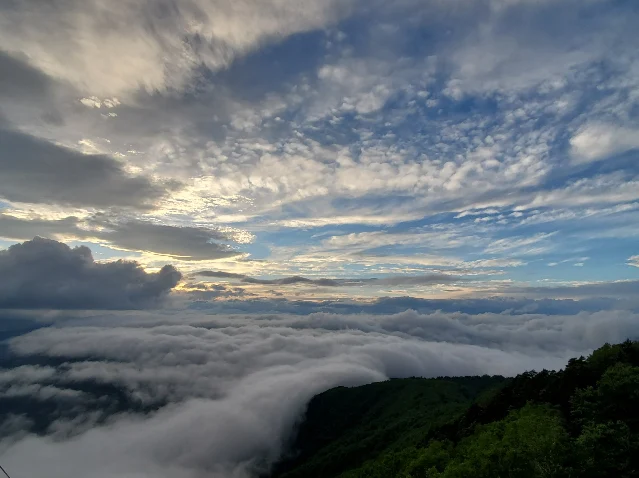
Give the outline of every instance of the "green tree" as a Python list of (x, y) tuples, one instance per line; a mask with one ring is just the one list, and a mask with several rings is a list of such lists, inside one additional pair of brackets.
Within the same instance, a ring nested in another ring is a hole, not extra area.
[(549, 406), (528, 404), (518, 411), (513, 411), (503, 420), (479, 427), (475, 433), (460, 443), (457, 457), (445, 470), (442, 476), (448, 478), (474, 477), (479, 478), (513, 477), (522, 478), (540, 478), (561, 477), (566, 475), (564, 464), (569, 438), (558, 412)]
[(577, 391), (572, 398), (572, 415), (576, 422), (582, 429), (575, 443), (575, 453), (581, 476), (590, 478), (614, 476), (619, 478), (635, 476), (639, 473), (639, 441), (637, 437), (639, 422), (636, 409), (639, 404), (639, 367), (623, 363), (616, 363), (608, 368), (603, 374), (596, 385)]
[(633, 435), (627, 425), (621, 421), (587, 425), (576, 441), (574, 451), (579, 472), (578, 476), (585, 478), (598, 478), (611, 477), (622, 478), (637, 476), (636, 457), (639, 452), (636, 436)]
[(410, 478), (432, 478), (438, 476), (439, 472), (443, 471), (450, 460), (454, 449), (453, 443), (449, 441), (439, 441), (435, 440), (430, 442), (429, 446), (421, 450), (419, 456), (407, 466), (406, 472)]

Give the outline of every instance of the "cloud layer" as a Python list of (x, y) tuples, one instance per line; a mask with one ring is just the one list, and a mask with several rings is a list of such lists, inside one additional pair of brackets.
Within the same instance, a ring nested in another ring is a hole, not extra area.
[(390, 377), (457, 375), (490, 373), (510, 375), (527, 369), (558, 368), (571, 356), (586, 353), (606, 341), (616, 342), (639, 335), (639, 317), (629, 312), (582, 313), (575, 316), (441, 313), (424, 314), (408, 311), (393, 315), (348, 315), (317, 313), (310, 316), (278, 315), (210, 316), (195, 312), (92, 313), (67, 317), (51, 326), (11, 340), (10, 349), (15, 360), (26, 359), (42, 365), (15, 368), (0, 375), (0, 386), (8, 381), (14, 384), (13, 394), (30, 388), (39, 392), (30, 398), (44, 403), (73, 403), (74, 384), (91, 382), (118, 387), (139, 403), (168, 405), (149, 415), (115, 415), (105, 424), (91, 427), (91, 415), (80, 408), (76, 418), (51, 422), (48, 434), (55, 438), (7, 434), (1, 444), (3, 467), (35, 477), (79, 475), (89, 477), (146, 476), (179, 478), (213, 476), (221, 478), (251, 477), (277, 458), (311, 396), (333, 386), (361, 384)]
[(243, 283), (249, 284), (270, 285), (277, 285), (281, 286), (301, 284), (310, 285), (321, 287), (342, 287), (372, 285), (386, 285), (390, 286), (411, 285), (422, 285), (445, 284), (460, 281), (459, 277), (443, 274), (434, 274), (413, 276), (407, 275), (382, 278), (345, 278), (335, 279), (327, 278), (311, 279), (306, 277), (298, 276), (285, 277), (276, 279), (259, 279), (242, 274), (232, 273), (221, 271), (209, 271), (206, 270), (197, 272), (192, 275), (202, 277), (226, 279), (238, 280)]

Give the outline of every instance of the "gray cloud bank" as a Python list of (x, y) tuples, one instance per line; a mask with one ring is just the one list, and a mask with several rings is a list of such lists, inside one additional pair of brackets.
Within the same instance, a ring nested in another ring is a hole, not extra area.
[[(531, 314), (558, 315), (574, 315), (584, 312), (593, 312), (617, 310), (625, 310), (639, 314), (639, 302), (634, 296), (625, 298), (596, 297), (579, 299), (557, 299), (503, 296), (479, 298), (441, 299), (424, 299), (407, 296), (401, 297), (384, 297), (370, 301), (344, 300), (339, 299), (318, 301), (306, 300), (288, 300), (283, 298), (267, 299), (246, 297), (242, 300), (212, 301), (201, 300), (207, 297), (205, 291), (209, 290), (210, 286), (198, 291), (191, 291), (185, 295), (195, 300), (187, 305), (190, 309), (202, 311), (211, 314), (287, 314), (308, 315), (318, 312), (349, 315), (357, 314), (386, 315), (399, 313), (409, 309), (425, 314), (437, 312), (460, 313), (475, 315), (489, 313), (515, 315)], [(226, 295), (240, 288), (214, 285), (221, 293), (217, 297)]]
[[(277, 458), (310, 397), (335, 385), (354, 385), (394, 377), (480, 374), (487, 373), (511, 375), (527, 369), (560, 368), (569, 357), (587, 353), (606, 341), (615, 342), (639, 336), (639, 315), (623, 311), (585, 312), (573, 315), (486, 313), (477, 315), (439, 312), (426, 314), (410, 311), (389, 315), (315, 313), (305, 316), (281, 314), (263, 315), (211, 315), (190, 311), (74, 313), (68, 319), (10, 340), (10, 352), (17, 358), (48, 360), (55, 365), (23, 367), (5, 372), (0, 379), (15, 384), (15, 394), (46, 382), (48, 388), (39, 391), (38, 401), (73, 400), (65, 384), (89, 380), (118, 387), (142, 403), (169, 403), (154, 414), (117, 414), (105, 425), (86, 429), (87, 417), (83, 425), (53, 423), (48, 436), (6, 434), (0, 445), (0, 460), (10, 471), (35, 478), (76, 476), (103, 478), (130, 476), (162, 478), (250, 478)], [(63, 427), (71, 435), (63, 438), (55, 432)]]
[(507, 289), (508, 293), (519, 296), (530, 297), (546, 297), (550, 298), (563, 297), (586, 298), (593, 297), (614, 297), (619, 298), (632, 297), (636, 298), (639, 293), (639, 280), (617, 280), (619, 281), (597, 282), (583, 284), (559, 286), (529, 287), (511, 287)]
[(210, 260), (236, 256), (242, 254), (227, 243), (234, 241), (233, 234), (224, 232), (213, 227), (182, 227), (129, 218), (115, 219), (103, 214), (95, 214), (83, 225), (81, 220), (74, 216), (51, 220), (38, 218), (24, 219), (0, 213), (0, 237), (17, 240), (22, 240), (39, 235), (53, 238), (62, 237), (73, 237), (78, 239), (97, 240), (104, 241), (126, 250), (151, 252), (188, 260)]
[(328, 287), (349, 286), (376, 285), (396, 286), (405, 285), (424, 285), (443, 284), (450, 283), (462, 280), (461, 278), (451, 275), (443, 274), (434, 274), (395, 276), (383, 278), (341, 278), (337, 279), (325, 278), (313, 279), (301, 276), (293, 276), (275, 279), (259, 279), (243, 274), (205, 270), (193, 274), (196, 276), (238, 280), (242, 283), (268, 285), (286, 285), (305, 284)]
[(102, 221), (98, 220), (96, 224), (107, 228), (98, 234), (99, 237), (126, 249), (131, 250), (141, 250), (164, 254), (191, 260), (206, 260), (237, 256), (240, 253), (221, 241), (232, 241), (230, 235), (214, 228), (194, 227), (180, 227), (135, 220), (116, 222)]
[(20, 132), (0, 129), (0, 197), (10, 201), (30, 203), (55, 203), (85, 207), (120, 207), (149, 208), (173, 186), (157, 184), (142, 176), (129, 176), (118, 161), (105, 155), (87, 155)]
[(100, 263), (94, 261), (90, 249), (84, 246), (72, 248), (60, 242), (36, 237), (31, 241), (13, 245), (4, 251), (0, 251), (0, 308), (11, 309), (134, 309), (156, 305), (179, 281), (182, 275), (171, 265), (164, 266), (158, 273), (147, 273), (139, 264), (129, 261), (120, 261)]

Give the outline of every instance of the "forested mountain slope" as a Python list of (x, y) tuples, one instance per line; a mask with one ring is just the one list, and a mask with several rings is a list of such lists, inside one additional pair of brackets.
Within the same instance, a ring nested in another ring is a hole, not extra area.
[(557, 372), (527, 372), (509, 380), (498, 377), (474, 377), (392, 380), (354, 388), (339, 387), (316, 396), (311, 402), (288, 455), (274, 469), (271, 478), (365, 478), (550, 477), (639, 477), (639, 342), (628, 341), (618, 345), (605, 345), (586, 358), (582, 357), (570, 360), (565, 369)]

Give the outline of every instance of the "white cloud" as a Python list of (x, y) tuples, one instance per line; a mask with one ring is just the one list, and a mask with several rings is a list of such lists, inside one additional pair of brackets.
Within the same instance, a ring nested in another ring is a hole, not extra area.
[[(79, 100), (81, 103), (89, 108), (95, 108), (99, 109), (103, 106), (108, 109), (113, 108), (121, 104), (121, 102), (116, 98), (111, 98), (101, 99), (95, 96), (90, 96), (92, 97), (82, 98)], [(113, 113), (108, 114), (117, 116), (117, 114)]]
[[(212, 316), (176, 311), (117, 315), (96, 315), (72, 320), (13, 339), (10, 346), (16, 354), (57, 357), (70, 361), (54, 373), (49, 368), (25, 367), (8, 372), (27, 386), (45, 378), (72, 381), (94, 380), (123, 386), (133, 397), (153, 401), (168, 399), (171, 404), (150, 416), (119, 415), (104, 425), (85, 431), (86, 422), (72, 438), (20, 437), (12, 444), (5, 443), (1, 453), (3, 466), (33, 477), (60, 478), (73, 475), (91, 478), (124, 476), (186, 478), (216, 477), (233, 478), (252, 476), (258, 464), (275, 460), (307, 401), (315, 394), (336, 385), (356, 385), (389, 377), (455, 375), (491, 373), (512, 374), (531, 368), (558, 368), (571, 356), (586, 353), (606, 341), (617, 342), (639, 333), (639, 319), (629, 312), (582, 313), (572, 316), (485, 314), (480, 315), (406, 312), (393, 315), (341, 315), (317, 313), (306, 316)], [(46, 389), (42, 393), (63, 393)]]
[[(575, 72), (587, 70), (594, 62), (607, 61), (619, 66), (623, 81), (636, 83), (627, 67), (627, 62), (634, 57), (633, 49), (637, 46), (634, 28), (635, 12), (599, 9), (597, 14), (587, 20), (575, 12), (581, 9), (586, 12), (601, 0), (583, 1), (496, 0), (488, 3), (492, 11), (477, 22), (479, 28), (469, 30), (469, 34), (451, 48), (450, 58), (454, 66), (453, 76), (448, 85), (448, 94), (457, 100), (465, 94), (500, 93), (510, 94), (539, 88), (554, 90), (559, 89), (576, 76)], [(526, 18), (525, 22), (512, 20)], [(611, 56), (610, 51), (615, 51), (617, 55)], [(616, 43), (622, 38), (623, 44)]]
[(635, 255), (637, 256), (631, 256), (628, 260), (628, 264), (635, 267), (639, 267), (639, 255)]
[(128, 97), (140, 87), (153, 92), (185, 88), (200, 63), (214, 70), (226, 67), (236, 56), (249, 52), (265, 42), (278, 40), (291, 34), (324, 27), (343, 15), (350, 2), (327, 1), (247, 0), (233, 2), (196, 0), (123, 0), (116, 3), (106, 0), (55, 0), (44, 5), (36, 1), (29, 0), (4, 7), (0, 17), (0, 39), (4, 51), (26, 55), (31, 63), (49, 75), (74, 84), (80, 91), (100, 97), (109, 96)]
[(563, 186), (552, 190), (538, 192), (533, 195), (526, 204), (526, 208), (535, 208), (553, 206), (567, 211), (572, 207), (587, 206), (597, 209), (605, 209), (610, 205), (639, 200), (639, 178), (617, 171), (616, 172), (589, 177), (580, 178), (570, 182)]
[(54, 398), (61, 399), (82, 399), (83, 393), (75, 390), (65, 389), (51, 386), (35, 384), (19, 385), (12, 384), (1, 388), (0, 389), (1, 396), (10, 398), (25, 397), (42, 401)]
[(466, 231), (461, 228), (449, 227), (442, 225), (431, 227), (425, 227), (398, 233), (391, 233), (384, 231), (354, 233), (337, 236), (332, 236), (323, 241), (322, 245), (327, 249), (363, 249), (394, 245), (418, 245), (435, 249), (446, 249), (458, 247), (472, 241), (477, 241), (481, 239), (473, 235), (473, 231)]
[(634, 149), (639, 148), (639, 131), (624, 127), (602, 124), (588, 124), (579, 131), (571, 138), (570, 142), (572, 150), (573, 160), (577, 163), (588, 163), (605, 159), (610, 156), (628, 151)]
[(54, 378), (56, 374), (56, 369), (52, 367), (34, 366), (25, 365), (9, 369), (3, 369), (0, 373), (0, 383), (2, 386), (13, 383), (36, 383)]
[(530, 237), (511, 237), (492, 241), (490, 245), (485, 249), (485, 252), (494, 254), (507, 252), (514, 255), (536, 255), (545, 252), (551, 248), (547, 241), (556, 233), (539, 233)]
[[(310, 108), (311, 117), (320, 116), (338, 112), (355, 112), (362, 115), (373, 113), (381, 109), (398, 87), (392, 83), (399, 81), (408, 81), (410, 76), (415, 76), (415, 72), (407, 69), (400, 62), (376, 61), (369, 58), (365, 59), (346, 57), (333, 64), (325, 64), (318, 70), (317, 75), (320, 82), (320, 95)], [(419, 72), (425, 75), (426, 72)]]

